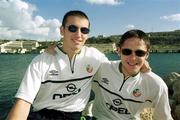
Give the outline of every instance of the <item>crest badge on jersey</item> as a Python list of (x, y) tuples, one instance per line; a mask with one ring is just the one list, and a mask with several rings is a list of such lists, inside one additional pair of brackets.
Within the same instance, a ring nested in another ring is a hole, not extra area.
[(86, 67), (86, 71), (89, 73), (91, 73), (93, 70), (93, 68), (89, 63)]
[(140, 89), (137, 89), (133, 90), (133, 94), (136, 98), (137, 97), (141, 96), (141, 92)]

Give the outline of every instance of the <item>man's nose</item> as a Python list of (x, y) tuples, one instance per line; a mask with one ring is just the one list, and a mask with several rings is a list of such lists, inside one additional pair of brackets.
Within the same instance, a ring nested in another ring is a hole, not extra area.
[(131, 59), (134, 60), (135, 60), (137, 56), (136, 55), (134, 51), (130, 56)]
[(81, 29), (76, 29), (78, 30), (74, 33), (78, 36), (81, 36), (82, 32), (81, 34)]

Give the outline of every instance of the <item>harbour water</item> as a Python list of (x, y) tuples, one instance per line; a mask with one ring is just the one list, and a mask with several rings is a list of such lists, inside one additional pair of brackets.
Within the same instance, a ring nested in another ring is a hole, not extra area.
[[(4, 120), (6, 116), (14, 101), (14, 98), (13, 98), (16, 92), (24, 74), (28, 65), (31, 61), (37, 54), (13, 54), (15, 55), (7, 54), (0, 54), (0, 120)], [(180, 54), (178, 53), (151, 53), (149, 59), (149, 61), (153, 71), (157, 74), (162, 77), (162, 78), (166, 76), (170, 73), (174, 71), (176, 72), (180, 72)], [(116, 60), (119, 59), (117, 55), (113, 54), (107, 54), (107, 57), (112, 60)]]

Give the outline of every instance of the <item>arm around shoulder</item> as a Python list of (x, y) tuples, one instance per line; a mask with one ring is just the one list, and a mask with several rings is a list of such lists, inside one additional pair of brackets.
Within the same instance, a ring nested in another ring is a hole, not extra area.
[(169, 102), (168, 93), (168, 89), (166, 85), (165, 84), (164, 82), (164, 87), (162, 87), (163, 85), (161, 84), (161, 89), (158, 91), (159, 95), (157, 95), (156, 99), (154, 101), (155, 104), (154, 115), (155, 120), (157, 119), (158, 120), (162, 119), (163, 120), (173, 120), (172, 116), (171, 115), (171, 110)]
[(21, 99), (17, 99), (15, 103), (10, 111), (6, 120), (26, 120), (28, 116), (30, 109), (31, 105), (32, 104), (26, 101)]

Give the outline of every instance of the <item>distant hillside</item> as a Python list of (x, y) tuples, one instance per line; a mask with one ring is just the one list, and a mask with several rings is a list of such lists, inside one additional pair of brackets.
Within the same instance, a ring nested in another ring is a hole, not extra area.
[(180, 45), (180, 30), (175, 30), (177, 31), (165, 32), (156, 32), (152, 33), (154, 32), (148, 33), (150, 36), (150, 40), (152, 45)]
[[(174, 30), (176, 31), (162, 32), (151, 32), (147, 33), (150, 39), (151, 45), (180, 45), (180, 30)], [(122, 35), (113, 35), (106, 37), (102, 36), (104, 35), (100, 35), (96, 37), (91, 37), (88, 39), (86, 43), (89, 44), (101, 44), (116, 43), (118, 42), (121, 36)], [(46, 46), (50, 43), (56, 42), (58, 41), (52, 41), (43, 40), (39, 41), (39, 42)], [(10, 41), (11, 40), (4, 40), (0, 38), (0, 44)], [(16, 39), (16, 41), (25, 41), (28, 39)], [(37, 41), (35, 40), (30, 40), (33, 41)]]
[[(147, 33), (150, 39), (151, 45), (180, 45), (180, 30), (174, 30), (176, 31), (164, 32), (153, 32)], [(122, 35), (114, 35), (106, 37), (104, 37), (101, 35), (97, 36), (99, 37), (94, 37), (88, 38), (90, 39), (86, 42), (90, 44), (95, 44), (99, 43), (97, 44), (111, 43), (115, 42), (116, 43), (118, 42), (121, 36)]]

